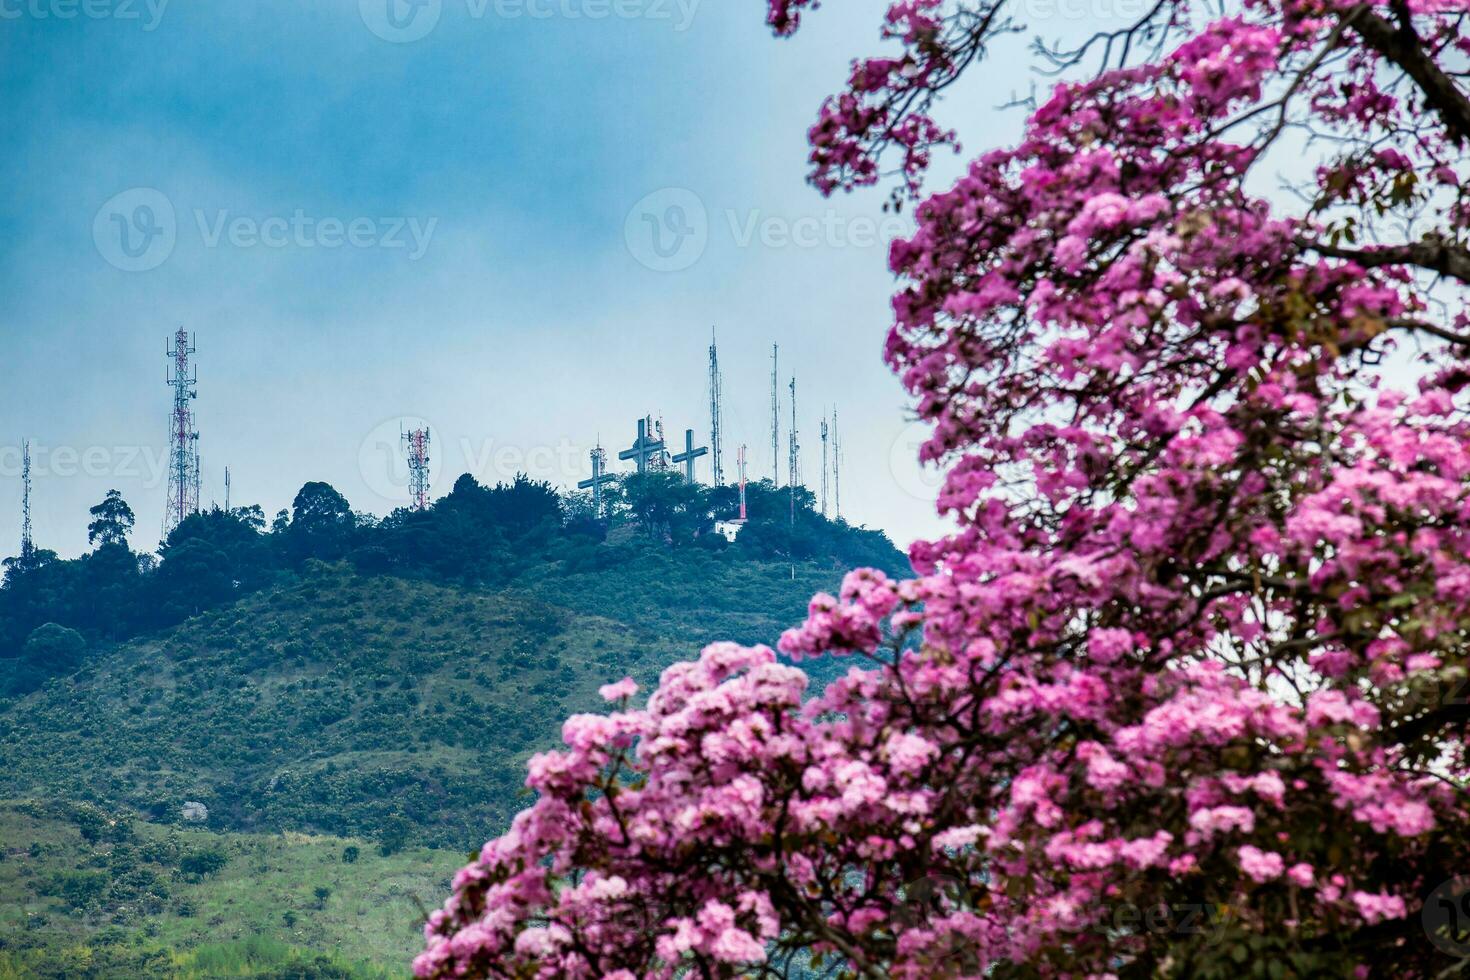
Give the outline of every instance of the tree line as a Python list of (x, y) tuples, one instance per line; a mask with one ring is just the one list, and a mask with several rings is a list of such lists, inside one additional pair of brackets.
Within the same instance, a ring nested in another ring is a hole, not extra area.
[(650, 540), (669, 550), (700, 548), (739, 560), (827, 561), (845, 567), (873, 564), (891, 568), (902, 559), (885, 535), (821, 517), (809, 489), (777, 488), (767, 481), (747, 487), (749, 519), (733, 545), (715, 526), (739, 514), (738, 488), (687, 484), (674, 473), (626, 475), (604, 490), (600, 515), (586, 493), (564, 493), (524, 475), (487, 487), (468, 474), (424, 512), (400, 508), (381, 518), (353, 509), (344, 495), (326, 482), (306, 482), (290, 505), (268, 520), (261, 506), (209, 509), (187, 516), (151, 553), (134, 550), (135, 514), (116, 489), (89, 511), (88, 552), (70, 560), (42, 548), (4, 560), (0, 591), (0, 696), (20, 694), (80, 666), (92, 651), (170, 626), (292, 577), (309, 561), (348, 562), (362, 573), (413, 576), (472, 587), (501, 587), (532, 567), (560, 563), (583, 569), (597, 566), (598, 548), (610, 538)]

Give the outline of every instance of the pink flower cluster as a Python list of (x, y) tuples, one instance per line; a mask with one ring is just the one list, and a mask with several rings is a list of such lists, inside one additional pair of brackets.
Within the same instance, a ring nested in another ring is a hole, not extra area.
[[(952, 187), (917, 206), (915, 233), (890, 251), (901, 284), (885, 355), (934, 431), (920, 455), (947, 465), (940, 505), (956, 531), (912, 548), (913, 580), (856, 571), (779, 642), (791, 659), (854, 656), (847, 673), (818, 694), (770, 648), (716, 644), (668, 671), (640, 710), (630, 681), (603, 689), (617, 712), (568, 720), (562, 750), (534, 758), (528, 783), (539, 799), (457, 877), (414, 968), (419, 976), (718, 977), (782, 970), (793, 955), (825, 957), (862, 977), (1105, 976), (1236, 971), (1230, 952), (1245, 947), (1323, 975), (1430, 975), (1448, 963), (1416, 930), (1420, 899), (1470, 857), (1464, 681), (1470, 644), (1470, 358), (1466, 184), (1470, 121), (1452, 66), (1470, 55), (1458, 4), (1249, 0), (1239, 14), (1189, 33), (1184, 3), (1161, 5), (1162, 53), (1057, 86), (1015, 146), (983, 154)], [(902, 185), (913, 193), (934, 145), (949, 140), (931, 116), (935, 97), (1007, 31), (993, 6), (895, 2), (882, 29), (899, 55), (859, 62), (812, 132), (815, 182), (826, 190), (878, 181), (883, 149), (898, 147)], [(1328, 145), (1298, 212), (1253, 192), (1253, 175), (1287, 130), (1305, 123)], [(1230, 943), (1191, 929), (1086, 928), (1115, 908), (1226, 910)], [(770, 23), (794, 31), (807, 0), (770, 0)], [(1437, 221), (1410, 242), (1392, 236)]]

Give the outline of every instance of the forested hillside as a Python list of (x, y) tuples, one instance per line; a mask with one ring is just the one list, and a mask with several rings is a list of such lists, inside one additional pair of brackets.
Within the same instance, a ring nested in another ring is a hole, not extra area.
[(715, 637), (770, 638), (800, 616), (805, 594), (832, 584), (833, 573), (806, 567), (794, 584), (783, 565), (729, 563), (701, 553), (668, 556), (641, 542), (627, 547), (638, 556), (619, 566), (491, 591), (358, 573), (346, 564), (313, 563), (291, 580), (163, 633), (130, 642), (0, 711), (0, 732), (8, 764), (0, 774), (0, 797), (51, 795), (127, 807), (163, 819), (189, 799), (207, 804), (213, 825), (236, 830), (291, 830), (363, 836), (398, 845), (408, 840), (465, 849), (517, 810), (527, 755), (555, 740), (566, 714), (597, 707), (596, 687), (629, 673), (647, 684), (667, 665)]
[[(133, 511), (115, 491), (91, 511), (88, 554), (66, 561), (41, 548), (5, 560), (0, 596), (0, 697), (25, 694), (52, 677), (71, 674), (129, 639), (153, 634), (256, 593), (295, 585), (312, 562), (343, 562), (365, 575), (381, 574), (485, 591), (527, 584), (570, 598), (592, 592), (603, 598), (579, 609), (620, 615), (642, 602), (644, 619), (658, 608), (636, 591), (656, 586), (663, 563), (695, 552), (717, 558), (728, 568), (773, 562), (833, 569), (871, 565), (894, 570), (905, 562), (885, 536), (816, 514), (810, 492), (756, 484), (749, 486), (749, 518), (733, 544), (715, 530), (716, 522), (739, 514), (735, 487), (706, 488), (663, 472), (625, 478), (605, 493), (603, 514), (595, 515), (586, 496), (562, 496), (548, 485), (524, 479), (486, 488), (467, 475), (427, 511), (399, 510), (380, 520), (354, 510), (331, 485), (309, 482), (268, 525), (261, 507), (210, 510), (186, 518), (153, 553), (134, 549)], [(759, 610), (738, 600), (766, 597), (731, 595), (706, 574), (715, 606)], [(701, 588), (700, 576), (685, 587)]]
[[(648, 686), (666, 666), (716, 638), (768, 643), (800, 618), (812, 592), (836, 588), (845, 569), (862, 563), (894, 568), (903, 560), (882, 535), (821, 518), (801, 491), (793, 521), (790, 491), (751, 487), (753, 519), (732, 543), (713, 529), (733, 501), (730, 495), (657, 476), (624, 481), (602, 519), (593, 519), (587, 503), (523, 479), (488, 489), (465, 477), (430, 510), (365, 519), (325, 484), (309, 484), (269, 527), (255, 507), (188, 518), (151, 557), (131, 550), (126, 502), (112, 496), (94, 511), (94, 551), (67, 562), (41, 552), (8, 561), (0, 605), (6, 699), (0, 701), (0, 820), (8, 832), (0, 876), (0, 978), (60, 968), (53, 976), (222, 975), (317, 977), (396, 975), (417, 944), (411, 929), (392, 931), (370, 945), (349, 941), (377, 901), (393, 903), (398, 921), (413, 923), (419, 898), (441, 894), (455, 865), (530, 801), (523, 785), (528, 755), (557, 742), (562, 718), (600, 705), (596, 687), (629, 674)], [(332, 895), (316, 897), (298, 863), (310, 859)], [(219, 869), (179, 864), (194, 853), (223, 855)], [(249, 897), (261, 889), (277, 889), (285, 912)], [(384, 876), (408, 875), (394, 894), (383, 893)], [(204, 819), (186, 819), (184, 803), (203, 804)]]

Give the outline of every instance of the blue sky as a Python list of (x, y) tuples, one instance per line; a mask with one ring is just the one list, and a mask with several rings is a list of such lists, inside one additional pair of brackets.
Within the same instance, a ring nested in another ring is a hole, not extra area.
[[(818, 419), (836, 403), (846, 448), (842, 509), (852, 521), (888, 529), (901, 544), (942, 527), (932, 513), (933, 478), (918, 471), (904, 394), (880, 361), (892, 285), (882, 240), (903, 228), (881, 213), (882, 192), (824, 200), (805, 185), (805, 130), (854, 55), (872, 52), (881, 5), (863, 0), (828, 5), (794, 41), (772, 40), (755, 0), (427, 0), (418, 9), (390, 0), (222, 3), (146, 0), (0, 0), (0, 180), (0, 552), (13, 553), (19, 532), (18, 443), (33, 441), (37, 542), (70, 555), (85, 547), (85, 509), (116, 485), (139, 514), (135, 546), (152, 547), (161, 521), (169, 391), (164, 384), (164, 342), (179, 323), (197, 333), (205, 500), (222, 499), (224, 466), (232, 470), (235, 502), (283, 508), (306, 479), (331, 481), (360, 509), (384, 514), (403, 499), (388, 449), (402, 418), (427, 420), (434, 434), (438, 494), (467, 469), (489, 483), (523, 469), (563, 485), (583, 475), (595, 439), (614, 450), (629, 444), (638, 415), (662, 414), (670, 433), (706, 432), (705, 358), (711, 327), (717, 328), (726, 386), (727, 470), (739, 442), (749, 443), (752, 477), (769, 474), (769, 348), (780, 343), (782, 383), (796, 373), (807, 483), (817, 482)], [(1014, 131), (1020, 118), (991, 110), (1003, 92), (958, 113), (969, 144), (991, 144)]]

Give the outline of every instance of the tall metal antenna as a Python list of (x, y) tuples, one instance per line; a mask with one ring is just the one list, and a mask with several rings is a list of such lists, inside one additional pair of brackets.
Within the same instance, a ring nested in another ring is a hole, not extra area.
[(842, 455), (840, 436), (838, 432), (838, 416), (835, 404), (833, 408), (831, 425), (833, 444), (833, 458), (832, 465), (833, 471), (834, 515), (835, 519), (841, 519), (840, 487), (840, 470)]
[(771, 424), (770, 428), (771, 438), (772, 480), (774, 486), (779, 487), (781, 459), (779, 447), (780, 425), (779, 388), (778, 373), (778, 345), (773, 344), (772, 353), (771, 396)]
[(224, 510), (226, 514), (230, 513), (231, 507), (231, 474), (228, 465), (224, 471)]
[(792, 490), (794, 501), (794, 492), (796, 487), (800, 482), (798, 430), (797, 426), (797, 391), (796, 380), (794, 376), (790, 380), (789, 386), (791, 403), (791, 425), (789, 435), (788, 480)]
[(740, 513), (739, 520), (743, 523), (747, 521), (747, 504), (746, 495), (747, 473), (747, 446), (743, 444), (738, 448), (737, 457), (737, 466), (739, 485), (739, 493)]
[(828, 478), (829, 466), (829, 425), (825, 418), (820, 422), (820, 433), (822, 448), (822, 464), (820, 505), (822, 517), (826, 517), (828, 513), (828, 490), (829, 482)]
[(32, 535), (31, 484), (31, 459), (28, 439), (22, 443), (22, 456), (23, 514), (20, 558), (25, 566), (29, 567), (35, 550)]
[(401, 432), (401, 439), (407, 455), (409, 475), (410, 508), (415, 511), (428, 510), (430, 489), (430, 432), (428, 427)]
[(666, 472), (672, 467), (671, 454), (667, 451), (664, 430), (664, 422), (661, 414), (656, 418), (651, 414), (646, 419), (648, 427), (658, 445), (657, 449), (653, 454), (648, 463), (649, 469), (658, 472)]
[(197, 366), (191, 375), (189, 358), (198, 350), (189, 334), (181, 325), (173, 337), (172, 347), (166, 350), (166, 355), (172, 362), (171, 372), (166, 377), (167, 384), (175, 390), (170, 422), (170, 454), (167, 499), (162, 532), (165, 538), (187, 517), (198, 512), (200, 491), (200, 460), (198, 448), (199, 434), (195, 426), (195, 416), (190, 402), (197, 397)]
[(789, 466), (788, 479), (790, 494), (790, 527), (788, 543), (788, 556), (791, 562), (791, 579), (795, 580), (794, 553), (794, 532), (796, 501), (796, 490), (800, 481), (799, 468), (799, 445), (796, 419), (797, 415), (797, 397), (796, 380), (793, 374), (790, 382), (791, 404), (791, 426), (789, 436)]
[(592, 489), (594, 518), (600, 520), (603, 515), (603, 484), (616, 481), (616, 476), (607, 473), (607, 452), (600, 444), (600, 434), (597, 444), (590, 452), (592, 475), (590, 479), (578, 482), (578, 489)]
[[(619, 461), (633, 460), (638, 474), (643, 474), (652, 470), (656, 471), (662, 468), (658, 460), (664, 455), (665, 445), (661, 437), (661, 424), (656, 430), (650, 415), (637, 421), (637, 437), (631, 447), (618, 453)], [(658, 434), (659, 438), (653, 438), (651, 434)]]
[(718, 362), (715, 335), (712, 326), (712, 338), (709, 350), (709, 384), (711, 428), (710, 445), (712, 456), (712, 482), (714, 486), (722, 486), (724, 482), (722, 448), (722, 380)]

